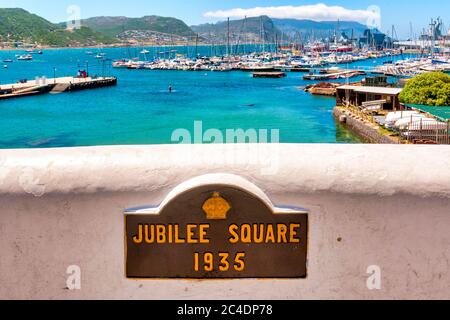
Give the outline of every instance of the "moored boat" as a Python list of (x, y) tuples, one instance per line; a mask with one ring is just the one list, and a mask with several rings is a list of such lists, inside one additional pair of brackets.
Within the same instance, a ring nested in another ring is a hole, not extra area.
[(21, 55), (17, 57), (17, 60), (24, 61), (28, 61), (33, 60), (33, 59), (32, 55), (28, 54), (24, 55)]

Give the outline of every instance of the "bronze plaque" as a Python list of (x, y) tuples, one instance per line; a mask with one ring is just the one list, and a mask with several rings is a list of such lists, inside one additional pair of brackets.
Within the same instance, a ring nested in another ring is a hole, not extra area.
[(180, 195), (164, 207), (161, 212), (149, 214), (141, 213), (128, 213), (137, 211), (129, 210), (125, 215), (126, 273), (127, 278), (167, 278), (204, 279), (259, 278), (306, 278), (307, 271), (308, 214), (303, 211), (283, 210), (278, 213), (256, 197), (244, 191), (228, 187), (215, 186), (198, 188)]

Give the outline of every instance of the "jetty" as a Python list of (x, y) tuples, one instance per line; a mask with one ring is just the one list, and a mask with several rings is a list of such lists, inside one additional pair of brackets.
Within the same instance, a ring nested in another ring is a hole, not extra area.
[(36, 78), (36, 80), (22, 80), (17, 83), (0, 85), (0, 100), (16, 98), (36, 95), (48, 93), (58, 93), (98, 88), (117, 85), (117, 77), (61, 77), (59, 78)]
[(281, 78), (286, 77), (286, 73), (282, 72), (255, 72), (254, 74), (253, 72), (253, 77), (256, 78)]

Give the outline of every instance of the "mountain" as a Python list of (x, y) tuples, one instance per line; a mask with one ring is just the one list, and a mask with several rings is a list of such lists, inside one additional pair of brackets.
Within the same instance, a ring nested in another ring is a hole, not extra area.
[[(237, 20), (230, 20), (230, 40), (234, 43), (238, 41), (250, 43), (253, 42), (262, 42), (263, 39), (268, 42), (275, 42), (276, 39), (282, 38), (282, 33), (274, 24), (273, 20), (267, 16), (262, 16), (260, 17), (256, 17)], [(228, 36), (228, 21), (222, 21), (214, 24), (209, 23), (195, 26), (190, 26), (192, 30), (197, 33), (203, 38), (212, 41), (226, 43)]]
[[(345, 33), (349, 38), (352, 34), (356, 37), (362, 36), (367, 27), (357, 22), (349, 21), (341, 21), (319, 22), (308, 20), (286, 19), (274, 19), (267, 16), (257, 17), (230, 21), (230, 37), (232, 41), (244, 38), (248, 42), (261, 41), (261, 25), (264, 25), (265, 41), (273, 42), (277, 39), (289, 40), (297, 39), (301, 33), (303, 40), (310, 38), (313, 34), (315, 38), (326, 38), (334, 35), (337, 30), (341, 33)], [(213, 24), (204, 24), (196, 26), (191, 26), (192, 30), (200, 34), (203, 38), (212, 40), (218, 42), (224, 42), (227, 38), (228, 27), (227, 20)]]
[(313, 32), (316, 38), (326, 38), (334, 35), (335, 31), (339, 30), (339, 34), (343, 32), (351, 37), (353, 31), (354, 37), (361, 36), (368, 27), (357, 22), (349, 21), (336, 21), (318, 22), (310, 20), (282, 19), (272, 19), (274, 24), (280, 31), (289, 36), (297, 38), (300, 33), (302, 34), (302, 38), (306, 38), (312, 36)]
[(2, 42), (24, 42), (34, 44), (56, 46), (72, 46), (87, 45), (108, 44), (113, 42), (113, 39), (93, 31), (87, 27), (83, 27), (77, 30), (69, 31), (59, 25), (51, 23), (43, 18), (29, 12), (23, 9), (17, 8), (0, 8), (0, 37)]
[(90, 28), (107, 36), (119, 38), (121, 34), (132, 31), (147, 31), (171, 35), (186, 37), (190, 37), (195, 36), (194, 32), (182, 21), (174, 18), (157, 16), (151, 15), (153, 16), (145, 16), (141, 18), (113, 17), (94, 17), (80, 21), (82, 25)]

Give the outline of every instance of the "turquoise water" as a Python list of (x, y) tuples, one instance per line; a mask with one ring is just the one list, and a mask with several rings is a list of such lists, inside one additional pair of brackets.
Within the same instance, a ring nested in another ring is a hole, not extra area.
[[(253, 79), (250, 73), (236, 72), (200, 72), (111, 69), (109, 61), (104, 65), (93, 57), (85, 54), (86, 49), (66, 49), (62, 50), (45, 50), (43, 55), (35, 56), (35, 61), (11, 63), (9, 69), (0, 69), (0, 83), (11, 83), (24, 78), (33, 79), (36, 75), (53, 77), (55, 67), (57, 76), (75, 75), (79, 65), (85, 66), (88, 60), (91, 74), (113, 75), (119, 78), (117, 87), (113, 87), (54, 95), (46, 95), (10, 100), (0, 101), (0, 148), (31, 148), (134, 144), (170, 144), (173, 131), (182, 128), (193, 131), (195, 121), (202, 121), (204, 129), (215, 128), (222, 130), (231, 129), (279, 129), (281, 143), (356, 143), (361, 142), (334, 121), (332, 114), (335, 98), (316, 97), (302, 91), (302, 87), (310, 83), (302, 80), (303, 73), (292, 73), (283, 79)], [(127, 56), (126, 49), (104, 49), (110, 59), (119, 59)], [(13, 58), (16, 52), (0, 52), (0, 59)], [(200, 48), (200, 54), (208, 54), (209, 48)], [(358, 64), (372, 66), (374, 61), (366, 61)], [(186, 53), (192, 54), (194, 48), (184, 48)], [(173, 86), (174, 93), (168, 93), (169, 84)], [(153, 49), (153, 55), (163, 49)]]

